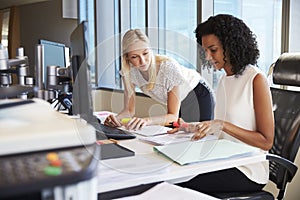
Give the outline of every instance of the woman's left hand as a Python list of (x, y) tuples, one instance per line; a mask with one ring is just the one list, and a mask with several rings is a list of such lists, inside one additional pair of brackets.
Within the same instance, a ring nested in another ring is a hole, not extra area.
[(140, 118), (134, 117), (126, 124), (125, 125), (126, 129), (130, 130), (134, 129), (132, 130), (138, 130), (142, 128), (148, 124), (147, 120), (143, 118)]

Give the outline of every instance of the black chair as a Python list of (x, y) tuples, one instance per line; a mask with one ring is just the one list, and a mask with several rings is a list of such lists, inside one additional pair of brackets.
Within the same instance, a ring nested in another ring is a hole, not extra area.
[[(270, 162), (269, 168), (270, 172), (269, 180), (276, 184), (279, 191), (277, 198), (279, 200), (283, 199), (286, 191), (287, 183), (291, 182), (297, 171), (297, 166), (293, 163), (299, 148), (300, 140), (300, 90), (296, 91), (292, 91), (278, 88), (271, 88), (275, 122), (275, 134), (273, 146), (266, 157)], [(273, 82), (284, 87), (289, 86), (297, 86), (299, 90), (300, 82), (300, 53), (283, 53), (275, 63), (273, 74)], [(216, 194), (217, 197), (224, 199), (234, 199), (261, 200), (259, 199), (268, 200), (274, 200), (274, 196), (265, 190), (251, 193), (244, 193)]]

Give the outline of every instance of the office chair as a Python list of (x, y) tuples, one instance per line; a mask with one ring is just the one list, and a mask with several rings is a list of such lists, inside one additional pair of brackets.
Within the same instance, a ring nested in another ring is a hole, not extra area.
[[(293, 163), (299, 148), (300, 140), (300, 90), (296, 91), (292, 91), (278, 88), (271, 88), (271, 92), (273, 101), (273, 105), (275, 122), (275, 134), (273, 146), (269, 151), (269, 154), (266, 155), (267, 160), (269, 160), (269, 180), (276, 184), (277, 188), (279, 191), (277, 197), (278, 200), (284, 199), (287, 183), (291, 182), (297, 171), (297, 166)], [(299, 90), (300, 82), (300, 53), (283, 53), (275, 63), (273, 74), (273, 80), (274, 84), (282, 85), (283, 87), (290, 86), (296, 86)], [(259, 199), (268, 200), (274, 200), (274, 196), (268, 192), (263, 190), (258, 192), (248, 193), (238, 193), (216, 194), (215, 196), (224, 199), (234, 199), (261, 200)]]

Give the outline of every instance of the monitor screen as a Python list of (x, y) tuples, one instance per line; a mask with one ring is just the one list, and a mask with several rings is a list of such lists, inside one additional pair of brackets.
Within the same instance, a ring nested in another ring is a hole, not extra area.
[(73, 87), (72, 110), (73, 114), (78, 115), (82, 118), (89, 122), (93, 119), (93, 105), (91, 91), (90, 67), (87, 61), (88, 57), (88, 48), (87, 41), (88, 43), (87, 32), (87, 22), (81, 22), (75, 29), (71, 34), (70, 38), (71, 58), (71, 65), (73, 81)]
[(65, 44), (60, 43), (52, 41), (44, 40), (45, 39), (40, 39), (39, 42), (42, 46), (43, 44), (43, 56), (44, 54), (43, 60), (44, 58), (43, 67), (43, 82), (46, 86), (47, 70), (47, 66), (55, 66), (66, 67), (66, 59), (65, 48)]

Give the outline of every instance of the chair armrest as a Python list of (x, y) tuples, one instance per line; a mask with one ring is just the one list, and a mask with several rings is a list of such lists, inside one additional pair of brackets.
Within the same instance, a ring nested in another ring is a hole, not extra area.
[(273, 154), (267, 154), (266, 157), (267, 160), (276, 162), (277, 163), (284, 167), (289, 173), (292, 176), (290, 177), (294, 177), (296, 173), (298, 168), (294, 163), (289, 160), (277, 155)]

